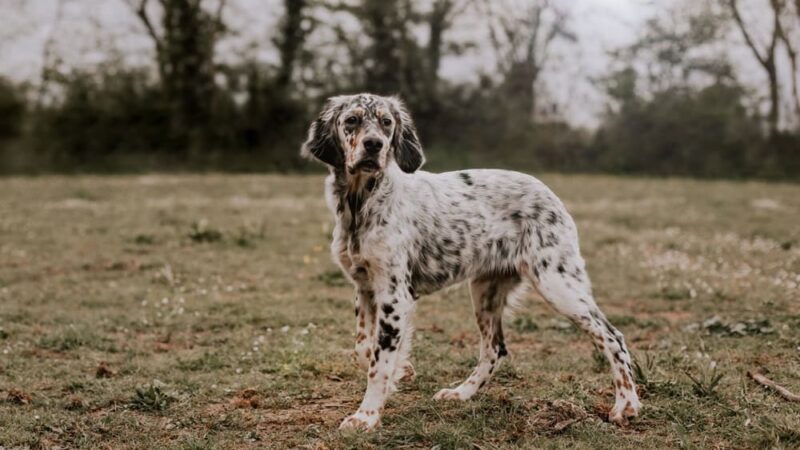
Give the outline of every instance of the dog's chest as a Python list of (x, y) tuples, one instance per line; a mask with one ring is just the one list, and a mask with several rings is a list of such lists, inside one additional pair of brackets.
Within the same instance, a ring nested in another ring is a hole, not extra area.
[(337, 221), (332, 248), (334, 258), (338, 261), (341, 267), (349, 274), (352, 279), (361, 285), (369, 283), (379, 273), (385, 272), (388, 263), (392, 252), (387, 241), (387, 234), (384, 227), (353, 226), (346, 221)]

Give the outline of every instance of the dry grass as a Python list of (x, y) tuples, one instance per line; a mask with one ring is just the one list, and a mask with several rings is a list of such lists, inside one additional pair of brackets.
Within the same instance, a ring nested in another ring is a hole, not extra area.
[(337, 424), (358, 404), (365, 381), (349, 357), (352, 344), (351, 290), (336, 272), (327, 252), (331, 222), (323, 203), (321, 177), (221, 176), (192, 176), (8, 178), (0, 180), (0, 446), (43, 448), (348, 448), (353, 447), (526, 448), (740, 448), (800, 446), (800, 407), (746, 379), (747, 370), (759, 370), (796, 393), (800, 386), (800, 185), (554, 176), (542, 177), (565, 199), (580, 228), (585, 255), (600, 304), (630, 340), (644, 394), (644, 413), (629, 429), (619, 429), (600, 419), (612, 402), (609, 376), (587, 338), (533, 297), (507, 332), (511, 356), (487, 389), (465, 404), (436, 404), (429, 399), (437, 389), (465, 378), (476, 358), (477, 335), (463, 285), (420, 301), (413, 355), (419, 377), (390, 399), (381, 430), (373, 434), (339, 434)]

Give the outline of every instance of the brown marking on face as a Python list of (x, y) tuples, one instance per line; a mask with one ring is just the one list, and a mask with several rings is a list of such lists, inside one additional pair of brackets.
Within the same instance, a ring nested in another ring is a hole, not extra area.
[[(343, 150), (346, 164), (349, 168), (354, 167), (365, 154), (358, 150), (363, 150), (362, 142), (365, 137), (380, 137), (384, 143), (384, 147), (377, 157), (376, 161), (381, 168), (386, 167), (391, 154), (390, 149), (392, 139), (398, 127), (398, 122), (392, 112), (390, 105), (383, 99), (373, 97), (367, 98), (359, 97), (347, 108), (342, 111), (339, 117), (337, 134)], [(354, 123), (348, 123), (348, 119), (352, 117), (358, 118)], [(384, 125), (384, 119), (388, 119), (388, 123)]]

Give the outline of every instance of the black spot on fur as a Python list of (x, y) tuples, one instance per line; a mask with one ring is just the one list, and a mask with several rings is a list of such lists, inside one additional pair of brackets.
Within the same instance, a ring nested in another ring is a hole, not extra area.
[(387, 316), (391, 315), (394, 311), (394, 308), (389, 304), (383, 304), (381, 310), (382, 308), (383, 313)]
[(539, 219), (543, 211), (543, 207), (540, 204), (536, 203), (532, 206), (532, 211), (531, 218), (535, 221)]
[(399, 334), (400, 330), (389, 323), (381, 319), (379, 322), (380, 330), (378, 340), (379, 345), (381, 349), (392, 351), (396, 351), (396, 345), (399, 339)]
[(466, 185), (471, 186), (474, 184), (469, 174), (464, 172), (460, 172), (462, 173), (459, 173), (459, 176), (463, 181)]
[(499, 344), (498, 356), (501, 357), (507, 356), (508, 354), (505, 343), (501, 340)]

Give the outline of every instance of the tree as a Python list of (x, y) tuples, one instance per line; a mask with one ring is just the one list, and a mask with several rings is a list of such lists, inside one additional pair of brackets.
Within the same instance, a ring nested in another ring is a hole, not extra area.
[(470, 3), (462, 0), (459, 4), (453, 0), (435, 0), (432, 5), (431, 10), (425, 14), (425, 22), (429, 32), (429, 39), (425, 47), (426, 61), (426, 83), (428, 92), (433, 96), (436, 96), (437, 87), (439, 80), (438, 72), (441, 65), (441, 60), (445, 50), (445, 35), (452, 26), (455, 19), (466, 10)]
[(734, 20), (744, 39), (746, 44), (766, 74), (769, 86), (769, 112), (767, 117), (770, 135), (775, 135), (778, 130), (780, 119), (780, 93), (776, 60), (777, 47), (780, 37), (781, 30), (780, 15), (783, 5), (782, 0), (768, 0), (774, 16), (769, 41), (764, 48), (760, 48), (744, 20), (740, 11), (738, 0), (727, 0), (727, 4), (733, 16)]
[(565, 11), (557, 7), (549, 0), (533, 0), (520, 7), (504, 3), (501, 8), (496, 8), (497, 2), (486, 0), (484, 4), (489, 22), (489, 32), (490, 40), (497, 56), (499, 69), (504, 78), (505, 96), (511, 107), (524, 113), (526, 117), (533, 118), (536, 113), (537, 101), (536, 83), (549, 63), (552, 45), (558, 38), (574, 42), (577, 38), (568, 28), (568, 16)]
[(717, 50), (718, 46), (724, 42), (726, 20), (710, 2), (702, 2), (693, 3), (689, 9), (684, 2), (679, 2), (659, 16), (653, 17), (646, 22), (641, 37), (631, 46), (616, 54), (626, 66), (639, 68), (646, 75), (648, 84), (645, 88), (653, 92), (691, 84), (707, 84), (709, 79), (713, 82), (723, 82), (733, 80), (734, 76), (733, 68), (726, 54)]
[[(790, 65), (790, 73), (792, 89), (792, 98), (794, 107), (795, 117), (800, 128), (800, 89), (798, 86), (800, 75), (798, 64), (798, 50), (796, 46), (799, 42), (795, 42), (790, 33), (790, 28), (783, 24), (783, 15), (787, 16), (786, 20), (791, 22), (792, 18), (791, 9), (787, 3), (785, 6), (774, 0), (771, 3), (774, 10), (783, 9), (786, 14), (778, 15), (776, 23), (776, 29), (779, 39), (783, 45)], [(797, 21), (794, 29), (800, 28), (800, 0), (795, 0), (794, 8)]]
[(0, 76), (0, 144), (4, 143), (4, 141), (16, 138), (20, 135), (22, 128), (22, 122), (25, 114), (26, 108), (24, 96), (19, 91), (20, 89), (8, 80)]
[(178, 144), (186, 143), (187, 139), (195, 136), (210, 119), (212, 102), (214, 93), (214, 46), (219, 37), (225, 30), (222, 15), (226, 5), (226, 0), (218, 0), (215, 10), (209, 11), (201, 5), (201, 0), (156, 0), (159, 8), (160, 20), (155, 20), (149, 0), (126, 0), (134, 11), (154, 44), (159, 77), (172, 114), (172, 133)]
[(305, 42), (314, 27), (314, 21), (305, 15), (309, 5), (309, 0), (284, 0), (285, 12), (279, 26), (279, 33), (273, 38), (273, 42), (277, 49), (280, 56), (280, 64), (276, 78), (276, 86), (284, 90), (289, 86)]

